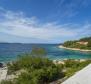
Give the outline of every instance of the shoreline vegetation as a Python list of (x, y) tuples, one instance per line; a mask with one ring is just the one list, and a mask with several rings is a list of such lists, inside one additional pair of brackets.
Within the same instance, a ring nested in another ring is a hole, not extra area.
[[(48, 72), (50, 72), (52, 74), (52, 72), (53, 72), (53, 75), (52, 75), (54, 77), (52, 81), (47, 81), (47, 80), (45, 80), (46, 77), (49, 77), (47, 73), (44, 73), (45, 71), (43, 73), (41, 71), (42, 68), (40, 68), (35, 70), (35, 74), (34, 71), (32, 72), (32, 71), (30, 71), (31, 69), (29, 68), (29, 64), (28, 63), (31, 63), (29, 61), (27, 63), (25, 62), (25, 63), (22, 62), (26, 61), (26, 59), (32, 58), (31, 57), (28, 57), (27, 56), (23, 58), (17, 59), (19, 60), (22, 59), (21, 62), (20, 61), (17, 63), (17, 61), (16, 62), (13, 62), (6, 65), (7, 65), (1, 68), (0, 67), (1, 77), (0, 77), (0, 81), (1, 83), (0, 84), (18, 84), (18, 83), (23, 83), (23, 84), (26, 84), (26, 83), (28, 84), (27, 82), (31, 81), (31, 77), (30, 78), (28, 74), (30, 74), (31, 72), (34, 73), (33, 75), (34, 76), (34, 74), (38, 75), (39, 76), (39, 78), (42, 76), (43, 76), (42, 78), (44, 77), (44, 81), (39, 81), (43, 79), (39, 79), (36, 81), (36, 80), (34, 80), (36, 83), (33, 82), (32, 80), (32, 84), (43, 84), (43, 83), (54, 84), (55, 83), (55, 84), (58, 84), (64, 82), (67, 79), (79, 71), (79, 70), (83, 69), (84, 67), (91, 63), (91, 60), (88, 60), (88, 59), (65, 59), (65, 60), (53, 60), (53, 61), (49, 60), (45, 58), (42, 59), (38, 57), (37, 60), (40, 59), (40, 61), (43, 60), (43, 61), (46, 60), (47, 61), (46, 63), (47, 63), (47, 65), (46, 65), (48, 70), (49, 70)], [(38, 66), (39, 64), (37, 66), (36, 61), (35, 62), (33, 60), (34, 66), (40, 67), (40, 66)], [(53, 67), (51, 68), (51, 72), (50, 69), (48, 69), (50, 65), (51, 66), (51, 64), (52, 64)], [(21, 67), (19, 67), (20, 66), (21, 62), (23, 63), (22, 65), (25, 65)], [(36, 73), (36, 70), (41, 70)], [(58, 77), (55, 77), (58, 76), (59, 73), (61, 76)], [(36, 60), (35, 58), (32, 59)], [(48, 66), (48, 63), (49, 63), (49, 66)], [(46, 74), (43, 76), (43, 74)], [(26, 79), (29, 78), (29, 80)], [(40, 82), (38, 83), (38, 81)], [(58, 71), (57, 70), (58, 69)], [(27, 74), (27, 73), (29, 73)], [(37, 73), (39, 73), (37, 74)], [(36, 76), (35, 77), (36, 78)], [(23, 78), (24, 77), (24, 79)], [(25, 83), (24, 82), (25, 81)], [(20, 62), (20, 63), (19, 63)], [(26, 64), (25, 64), (26, 63)], [(51, 63), (51, 64), (50, 64)], [(53, 63), (53, 64), (52, 63)], [(19, 66), (18, 66), (19, 65)], [(43, 67), (43, 66), (42, 66)], [(53, 68), (54, 67), (54, 68)], [(45, 68), (46, 69), (46, 68)], [(28, 70), (28, 71), (27, 70)], [(54, 71), (53, 71), (54, 70)], [(57, 71), (57, 72), (56, 71)], [(32, 75), (32, 74), (31, 75)], [(3, 81), (2, 81), (3, 80)], [(17, 82), (16, 81), (17, 81)], [(14, 83), (15, 82), (15, 83)], [(31, 83), (31, 82), (30, 83)]]

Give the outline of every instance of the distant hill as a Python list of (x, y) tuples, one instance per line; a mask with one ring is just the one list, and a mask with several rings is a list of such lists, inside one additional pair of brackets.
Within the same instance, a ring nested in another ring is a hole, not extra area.
[(72, 41), (68, 41), (64, 42), (63, 46), (65, 47), (74, 48), (83, 49), (87, 49), (91, 50), (91, 37), (84, 37), (86, 38), (82, 38), (78, 40)]

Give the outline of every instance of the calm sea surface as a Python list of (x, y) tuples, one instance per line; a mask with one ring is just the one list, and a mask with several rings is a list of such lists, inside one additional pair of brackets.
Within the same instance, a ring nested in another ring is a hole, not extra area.
[(3, 62), (15, 60), (17, 58), (17, 54), (18, 55), (25, 53), (30, 53), (33, 46), (45, 48), (47, 52), (47, 56), (48, 58), (53, 60), (56, 59), (58, 60), (63, 59), (91, 59), (91, 53), (85, 52), (75, 51), (63, 49), (58, 48), (58, 45), (52, 44), (35, 44), (37, 45), (33, 44), (0, 44), (0, 62)]

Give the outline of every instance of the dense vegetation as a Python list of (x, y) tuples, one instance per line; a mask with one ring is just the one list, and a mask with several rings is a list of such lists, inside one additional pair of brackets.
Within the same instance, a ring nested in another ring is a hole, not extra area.
[[(83, 38), (79, 40), (73, 41), (68, 41), (64, 42), (63, 46), (71, 48), (76, 48), (83, 49), (87, 49), (91, 50), (91, 37), (86, 37), (88, 38)], [(80, 44), (77, 42), (88, 42), (88, 44), (86, 45)]]
[[(45, 55), (42, 53), (45, 53), (43, 49), (33, 49), (31, 53), (32, 54), (27, 54), (20, 56), (19, 56), (18, 60), (11, 63), (8, 63), (8, 75), (13, 74), (17, 74), (18, 72), (18, 77), (14, 79), (12, 80), (14, 81), (9, 80), (7, 81), (3, 81), (2, 84), (48, 84), (48, 83), (58, 79), (61, 78), (65, 77), (64, 76), (64, 72), (63, 74), (62, 69), (60, 66), (56, 65), (50, 60), (44, 57), (41, 57), (41, 55)], [(38, 56), (35, 55), (38, 54)]]
[[(53, 62), (47, 59), (43, 58), (39, 58), (33, 57), (35, 58), (30, 57), (30, 56), (28, 57), (29, 56), (25, 57), (25, 56), (20, 59), (22, 61), (15, 64), (14, 62), (14, 66), (12, 63), (12, 65), (8, 65), (9, 71), (11, 71), (7, 73), (10, 74), (16, 74), (14, 73), (18, 71), (22, 71), (22, 72), (18, 77), (18, 78), (11, 80), (2, 81), (2, 83), (0, 84), (49, 84), (49, 83), (58, 79), (60, 79), (64, 77), (67, 78), (71, 76), (76, 72), (80, 70), (84, 67), (91, 63), (91, 60), (88, 60), (80, 62), (79, 60), (71, 60), (73, 59), (64, 60), (64, 64), (53, 64)], [(30, 59), (30, 58), (31, 58), (31, 62)], [(57, 83), (59, 84), (59, 82)], [(34, 64), (31, 64), (32, 63)]]

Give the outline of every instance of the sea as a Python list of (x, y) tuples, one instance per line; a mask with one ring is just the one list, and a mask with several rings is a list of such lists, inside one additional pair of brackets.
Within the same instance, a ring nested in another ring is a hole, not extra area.
[(91, 52), (85, 52), (77, 51), (69, 50), (57, 47), (60, 45), (58, 44), (28, 44), (14, 43), (0, 43), (0, 62), (7, 62), (11, 61), (16, 60), (18, 56), (26, 53), (31, 53), (32, 48), (35, 47), (40, 48), (44, 48), (45, 49), (47, 53), (46, 57), (52, 60), (56, 60), (71, 59), (91, 59)]

